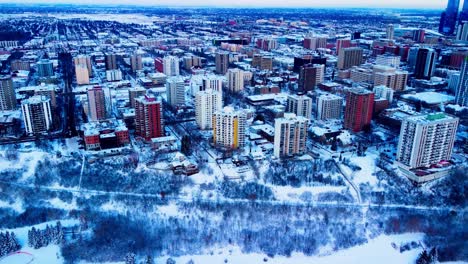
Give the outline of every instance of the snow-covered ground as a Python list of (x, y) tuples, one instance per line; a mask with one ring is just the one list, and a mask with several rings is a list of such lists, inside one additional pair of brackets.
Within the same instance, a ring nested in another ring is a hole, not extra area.
[(312, 195), (312, 200), (316, 200), (319, 193), (333, 192), (340, 193), (348, 187), (344, 186), (304, 186), (297, 188), (290, 186), (278, 186), (270, 185), (271, 188), (274, 194), (276, 199), (282, 201), (300, 201), (305, 202), (301, 199), (301, 195), (308, 192)]
[[(383, 264), (387, 263), (392, 264), (397, 263), (401, 264), (408, 263), (413, 263), (422, 250), (421, 248), (417, 248), (400, 253), (399, 246), (413, 241), (417, 243), (423, 240), (425, 234), (417, 233), (407, 233), (399, 235), (383, 235), (369, 241), (368, 243), (344, 250), (338, 251), (326, 256), (306, 256), (301, 253), (293, 253), (291, 257), (277, 256), (270, 258), (263, 254), (253, 253), (245, 254), (237, 247), (229, 247), (220, 249), (212, 250), (212, 255), (211, 253), (203, 255), (185, 256), (173, 258), (178, 263), (187, 263), (191, 258), (195, 264), (201, 263), (220, 264), (227, 262), (228, 263), (239, 263), (258, 264), (262, 263), (279, 264), (298, 264), (296, 263), (306, 264), (310, 263), (317, 264), (337, 263), (358, 264), (374, 264), (376, 263)], [(166, 258), (158, 258), (155, 263), (161, 264), (166, 263)], [(394, 243), (395, 247), (391, 245)]]

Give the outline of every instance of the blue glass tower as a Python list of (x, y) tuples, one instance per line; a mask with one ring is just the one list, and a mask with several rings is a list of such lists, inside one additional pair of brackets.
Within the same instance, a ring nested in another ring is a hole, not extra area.
[(439, 32), (445, 35), (452, 35), (455, 31), (456, 26), (457, 22), (458, 12), (460, 1), (461, 0), (448, 0), (447, 8), (446, 9), (441, 15), (441, 17), (439, 27)]

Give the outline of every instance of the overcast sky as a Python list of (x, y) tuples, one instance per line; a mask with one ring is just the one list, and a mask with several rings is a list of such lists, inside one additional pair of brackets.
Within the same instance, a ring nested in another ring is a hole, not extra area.
[(396, 8), (444, 8), (447, 4), (447, 0), (72, 0), (0, 0), (0, 3), (64, 3), (87, 4), (132, 4), (158, 6), (204, 6), (237, 7), (241, 6), (246, 7), (332, 7), (369, 7), (373, 8), (377, 7)]

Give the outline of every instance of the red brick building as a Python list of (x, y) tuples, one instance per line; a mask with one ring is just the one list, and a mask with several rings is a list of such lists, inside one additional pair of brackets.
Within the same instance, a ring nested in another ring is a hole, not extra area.
[(359, 132), (363, 130), (366, 126), (370, 126), (373, 112), (374, 100), (374, 93), (371, 92), (363, 88), (354, 88), (346, 91), (346, 104), (344, 118), (344, 128), (351, 130), (354, 132)]
[(148, 141), (154, 138), (164, 136), (164, 133), (162, 121), (162, 105), (161, 101), (157, 101), (156, 98), (151, 98), (146, 96), (135, 99), (135, 134), (142, 137)]

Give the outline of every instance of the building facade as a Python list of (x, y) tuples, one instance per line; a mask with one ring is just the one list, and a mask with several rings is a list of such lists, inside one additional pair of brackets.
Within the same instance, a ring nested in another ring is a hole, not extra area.
[(161, 101), (156, 100), (156, 98), (146, 97), (146, 96), (135, 99), (135, 134), (143, 138), (147, 141), (151, 140), (153, 138), (161, 137), (165, 135), (163, 126), (162, 105)]
[(222, 109), (222, 95), (220, 92), (210, 89), (203, 91), (199, 91), (195, 96), (195, 101), (196, 121), (201, 130), (213, 129), (212, 117), (214, 113)]
[(354, 88), (346, 91), (346, 103), (344, 117), (344, 128), (351, 130), (354, 132), (359, 132), (368, 127), (371, 123), (374, 101), (374, 93), (362, 88)]
[(47, 97), (37, 95), (23, 100), (21, 104), (22, 111), (26, 133), (29, 135), (34, 135), (46, 133), (51, 130), (53, 121), (52, 116), (52, 112), (51, 108), (50, 99), (46, 98)]
[(274, 156), (278, 158), (286, 157), (288, 156), (304, 154), (306, 151), (307, 131), (308, 127), (308, 120), (304, 117), (299, 117), (294, 114), (290, 113), (285, 113), (284, 117), (275, 119), (274, 149)]
[(246, 114), (242, 111), (235, 111), (231, 107), (227, 107), (222, 110), (214, 113), (212, 118), (213, 120), (213, 141), (215, 145), (224, 147), (230, 149), (235, 149), (245, 147), (246, 116)]
[(341, 118), (341, 113), (343, 104), (343, 100), (344, 99), (339, 96), (332, 94), (324, 94), (326, 95), (322, 95), (317, 98), (317, 120), (339, 119)]

